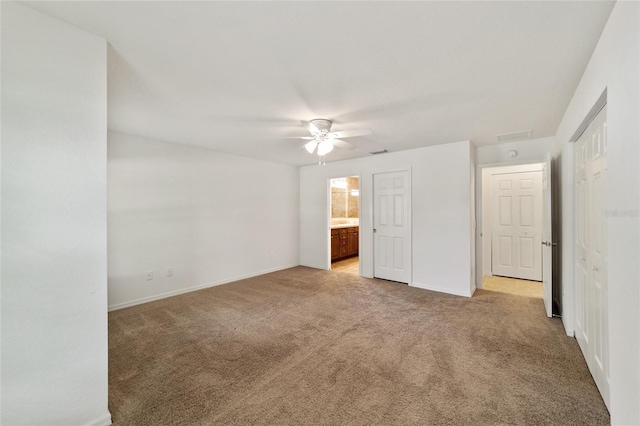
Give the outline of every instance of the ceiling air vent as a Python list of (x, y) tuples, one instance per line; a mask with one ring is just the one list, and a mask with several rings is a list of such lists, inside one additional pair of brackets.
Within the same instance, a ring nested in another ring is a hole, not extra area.
[(388, 153), (388, 150), (384, 149), (383, 150), (370, 152), (370, 154), (375, 155), (381, 154)]
[(497, 140), (500, 142), (506, 142), (522, 140), (531, 138), (532, 134), (532, 130), (524, 130), (526, 131), (521, 131), (512, 133), (497, 135)]

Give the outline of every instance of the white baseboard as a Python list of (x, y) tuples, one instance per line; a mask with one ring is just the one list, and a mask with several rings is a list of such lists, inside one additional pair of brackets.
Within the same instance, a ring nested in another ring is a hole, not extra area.
[(564, 315), (561, 319), (566, 332), (567, 336), (571, 337), (575, 337), (575, 330), (568, 328), (568, 327), (564, 320)]
[(296, 264), (292, 264), (253, 273), (234, 277), (227, 279), (186, 288), (137, 299), (108, 306), (108, 311), (113, 311), (150, 302), (190, 292), (225, 284), (274, 272), (295, 267), (300, 265)]
[(326, 265), (318, 265), (305, 263), (301, 263), (300, 266), (323, 270), (327, 270), (327, 269)]
[(109, 426), (112, 424), (112, 420), (111, 415), (109, 411), (107, 411), (107, 413), (101, 417), (93, 420), (89, 422), (86, 426)]
[(471, 297), (473, 293), (470, 291), (465, 293), (463, 292), (453, 291), (447, 288), (430, 285), (414, 282), (408, 284), (412, 287), (415, 287), (427, 290), (429, 290), (449, 294), (458, 296), (467, 297)]

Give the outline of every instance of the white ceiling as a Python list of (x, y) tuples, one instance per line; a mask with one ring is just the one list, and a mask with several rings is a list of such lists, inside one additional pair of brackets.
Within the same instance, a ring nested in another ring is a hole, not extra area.
[(110, 44), (108, 56), (108, 121), (110, 130), (293, 165), (313, 164), (317, 158), (297, 148), (298, 141), (280, 137), (306, 134), (299, 121), (325, 117), (334, 121), (333, 130), (367, 127), (374, 132), (370, 136), (347, 139), (359, 147), (353, 151), (336, 149), (327, 156), (327, 161), (363, 156), (380, 148), (395, 151), (464, 140), (483, 145), (496, 143), (496, 134), (532, 129), (534, 138), (553, 136), (611, 11), (612, 2), (535, 2), (27, 2), (30, 6), (106, 38)]

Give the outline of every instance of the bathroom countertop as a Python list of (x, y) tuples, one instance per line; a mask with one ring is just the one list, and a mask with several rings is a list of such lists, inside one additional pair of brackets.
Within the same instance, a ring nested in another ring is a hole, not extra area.
[(337, 229), (355, 227), (359, 227), (359, 225), (355, 224), (341, 224), (339, 225), (333, 225), (329, 228), (332, 229)]

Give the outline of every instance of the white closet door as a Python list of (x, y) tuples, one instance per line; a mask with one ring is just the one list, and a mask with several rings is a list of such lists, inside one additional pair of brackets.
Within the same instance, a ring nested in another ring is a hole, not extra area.
[(542, 251), (541, 247), (542, 223), (542, 175), (540, 171), (530, 172), (501, 174), (492, 176), (492, 274), (508, 277), (542, 281)]
[(576, 309), (576, 337), (592, 374), (607, 406), (609, 406), (608, 322), (607, 241), (604, 195), (606, 190), (607, 166), (606, 153), (607, 149), (606, 118), (606, 105), (594, 119), (576, 143), (575, 174), (576, 239), (575, 243)]

